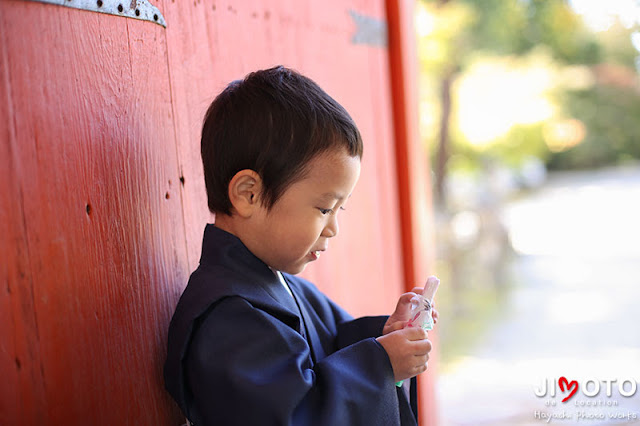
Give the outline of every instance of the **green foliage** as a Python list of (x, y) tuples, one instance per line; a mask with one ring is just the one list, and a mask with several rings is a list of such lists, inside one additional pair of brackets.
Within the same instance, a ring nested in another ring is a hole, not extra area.
[(533, 44), (543, 44), (549, 47), (557, 59), (570, 64), (593, 64), (599, 62), (601, 53), (597, 40), (594, 34), (585, 28), (581, 20), (571, 9), (567, 2), (562, 0), (533, 0), (528, 2), (530, 18), (529, 25), (525, 32), (525, 37)]
[[(630, 36), (634, 29), (626, 28), (617, 21), (608, 31), (592, 32), (570, 6), (568, 0), (422, 0), (438, 21), (435, 30), (426, 37), (427, 44), (420, 43), (420, 59), (423, 79), (430, 80), (432, 88), (438, 88), (440, 79), (465, 73), (479, 58), (496, 57), (526, 58), (542, 47), (548, 51), (553, 62), (551, 66), (560, 69), (578, 64), (592, 75), (593, 81), (589, 87), (573, 88), (570, 82), (555, 83), (557, 110), (552, 120), (578, 119), (584, 127), (585, 139), (574, 147), (562, 152), (552, 152), (547, 147), (544, 136), (545, 123), (513, 126), (508, 134), (482, 147), (471, 146), (453, 125), (449, 136), (448, 152), (452, 155), (449, 169), (473, 169), (485, 155), (500, 159), (509, 164), (515, 164), (532, 155), (544, 160), (550, 168), (585, 168), (613, 164), (630, 159), (640, 159), (640, 82), (635, 67), (639, 53), (632, 45)], [(428, 130), (433, 151), (437, 149), (435, 142), (437, 126)], [(429, 94), (435, 99), (440, 95), (436, 90)], [(454, 98), (454, 118), (456, 107)]]
[(459, 68), (471, 51), (470, 41), (473, 37), (469, 30), (476, 18), (475, 10), (469, 6), (461, 2), (454, 1), (445, 3), (435, 8), (432, 3), (428, 9), (437, 16), (437, 20), (431, 24), (433, 26), (427, 40), (422, 40), (418, 48), (418, 55), (422, 69), (432, 76), (439, 76)]
[(535, 157), (544, 161), (549, 157), (550, 153), (544, 141), (543, 134), (543, 124), (538, 123), (529, 125), (516, 125), (505, 135), (488, 147), (483, 149), (477, 149), (467, 143), (459, 137), (452, 139), (454, 154), (450, 160), (448, 166), (449, 171), (462, 172), (471, 172), (481, 170), (483, 163), (487, 158), (495, 159), (506, 165), (517, 168), (528, 158)]
[(544, 160), (548, 154), (548, 150), (543, 137), (543, 125), (539, 123), (528, 125), (517, 125), (512, 128), (508, 134), (490, 148), (488, 152), (494, 157), (502, 159), (506, 164), (514, 166), (520, 166), (523, 159), (530, 157), (536, 157)]
[(463, 12), (467, 18), (461, 21), (462, 25), (453, 25), (448, 27), (457, 34), (440, 40), (445, 43), (455, 42), (457, 52), (462, 52), (459, 64), (463, 65), (467, 53), (485, 51), (501, 55), (523, 55), (536, 46), (547, 45), (557, 58), (568, 63), (592, 64), (599, 62), (601, 53), (597, 38), (583, 24), (581, 20), (571, 9), (566, 0), (531, 0), (527, 1), (503, 0), (426, 0), (425, 3), (437, 7), (438, 13), (447, 13), (454, 16), (460, 16)]
[(463, 0), (474, 10), (477, 17), (468, 31), (473, 35), (473, 44), (469, 46), (469, 50), (487, 50), (494, 53), (507, 55), (523, 53), (530, 49), (533, 45), (528, 39), (523, 36), (529, 25), (528, 11), (523, 2), (496, 0)]
[(583, 168), (591, 168), (607, 164), (613, 164), (623, 162), (630, 159), (640, 159), (640, 95), (637, 90), (632, 87), (619, 87), (601, 84), (587, 90), (565, 92), (561, 97), (564, 104), (564, 108), (567, 113), (585, 123), (587, 127), (587, 135), (582, 143), (566, 151), (551, 154), (548, 165), (551, 169)]
[(638, 55), (638, 51), (633, 46), (631, 42), (631, 35), (634, 29), (628, 29), (624, 27), (617, 21), (609, 30), (598, 34), (598, 42), (603, 51), (601, 62), (621, 65), (631, 69), (635, 69), (635, 60)]

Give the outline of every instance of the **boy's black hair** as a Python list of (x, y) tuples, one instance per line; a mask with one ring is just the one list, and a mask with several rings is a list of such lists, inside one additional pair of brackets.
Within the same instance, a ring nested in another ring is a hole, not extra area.
[(202, 129), (201, 148), (209, 210), (214, 213), (231, 214), (231, 203), (228, 196), (228, 184), (237, 172), (244, 169), (252, 169), (260, 175), (264, 186), (260, 202), (269, 210), (290, 185), (304, 177), (307, 165), (315, 156), (333, 149), (346, 149), (349, 155), (362, 157), (363, 147), (361, 136), (353, 120), (344, 108), (310, 79), (281, 65), (273, 68), (250, 73), (245, 79), (232, 82), (214, 100), (207, 111)]

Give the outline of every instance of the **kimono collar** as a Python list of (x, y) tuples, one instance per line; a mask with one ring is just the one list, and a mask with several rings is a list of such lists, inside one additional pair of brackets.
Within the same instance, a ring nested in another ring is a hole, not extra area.
[(188, 410), (185, 381), (185, 372), (182, 364), (196, 325), (201, 317), (212, 307), (227, 297), (242, 297), (257, 308), (274, 314), (300, 333), (302, 325), (299, 311), (293, 299), (287, 292), (274, 272), (263, 262), (249, 251), (239, 238), (210, 224), (205, 227), (200, 265), (191, 276), (189, 282), (180, 299), (169, 328), (169, 349), (165, 366), (165, 386), (174, 397), (183, 410)]

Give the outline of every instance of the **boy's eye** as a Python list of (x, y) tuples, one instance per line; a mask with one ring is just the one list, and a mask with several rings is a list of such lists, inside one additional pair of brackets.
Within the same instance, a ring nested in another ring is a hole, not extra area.
[[(319, 210), (323, 215), (332, 214), (334, 213), (334, 210), (332, 208), (328, 209), (325, 209), (319, 208)], [(345, 208), (344, 207), (340, 207), (340, 210), (345, 210)]]

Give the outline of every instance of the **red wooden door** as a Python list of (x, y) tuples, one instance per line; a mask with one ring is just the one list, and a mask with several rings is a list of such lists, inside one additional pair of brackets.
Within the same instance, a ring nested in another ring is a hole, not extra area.
[(199, 135), (202, 117), (210, 101), (228, 82), (256, 69), (283, 63), (310, 76), (348, 109), (361, 129), (365, 142), (362, 176), (341, 222), (341, 233), (322, 260), (304, 273), (354, 315), (389, 313), (405, 285), (391, 91), (388, 50), (372, 36), (353, 38), (361, 30), (382, 28), (386, 17), (384, 0), (337, 0), (314, 2), (292, 0), (248, 1), (153, 1), (165, 17), (167, 28), (147, 22), (27, 1), (2, 0), (0, 6), (0, 176), (5, 184), (0, 196), (0, 333), (0, 424), (50, 425), (103, 424), (178, 425), (182, 416), (163, 389), (161, 370), (164, 361), (167, 324), (191, 270), (197, 265), (204, 224), (213, 220), (207, 210), (199, 151)]

